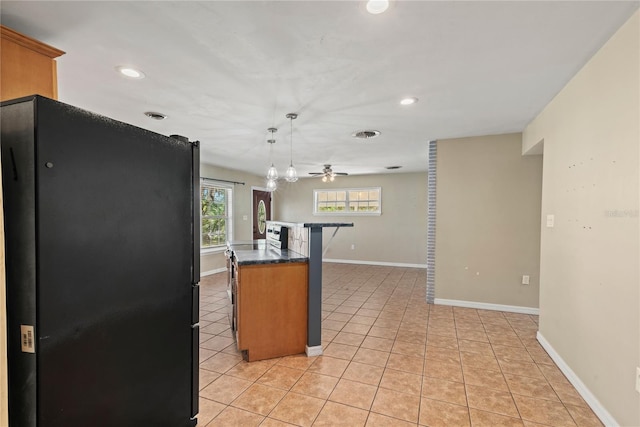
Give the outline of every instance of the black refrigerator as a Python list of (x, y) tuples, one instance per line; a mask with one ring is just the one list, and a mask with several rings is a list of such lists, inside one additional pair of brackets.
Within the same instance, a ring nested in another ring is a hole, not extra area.
[(182, 138), (164, 136), (40, 96), (32, 96), (2, 103), (0, 117), (7, 284), (7, 326), (9, 385), (9, 418), (11, 427), (139, 426), (162, 427), (195, 426), (198, 409), (198, 352), (199, 246), (199, 144)]

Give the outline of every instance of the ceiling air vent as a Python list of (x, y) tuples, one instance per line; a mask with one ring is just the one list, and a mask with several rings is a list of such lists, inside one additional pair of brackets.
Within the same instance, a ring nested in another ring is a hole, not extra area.
[(163, 120), (167, 118), (167, 116), (161, 113), (149, 111), (150, 112), (145, 112), (144, 114), (148, 117), (155, 120)]
[(370, 139), (376, 137), (380, 135), (380, 131), (374, 130), (360, 130), (362, 131), (357, 131), (352, 134), (353, 137), (360, 139)]

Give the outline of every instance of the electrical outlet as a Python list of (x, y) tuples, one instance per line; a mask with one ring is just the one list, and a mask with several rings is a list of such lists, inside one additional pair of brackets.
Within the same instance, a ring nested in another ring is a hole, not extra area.
[(522, 284), (525, 285), (529, 285), (529, 279), (530, 279), (529, 275), (523, 275), (522, 278)]
[(355, 250), (355, 244), (352, 244), (351, 246), (351, 250)]
[(640, 367), (637, 367), (636, 370), (636, 385), (635, 387), (637, 392), (640, 393)]

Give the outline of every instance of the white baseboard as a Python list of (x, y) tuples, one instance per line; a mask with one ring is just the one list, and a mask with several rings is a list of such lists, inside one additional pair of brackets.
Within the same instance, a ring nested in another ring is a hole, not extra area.
[(323, 354), (322, 345), (314, 346), (310, 347), (305, 345), (305, 353), (306, 353), (308, 357), (319, 356)]
[(537, 333), (537, 340), (546, 351), (559, 368), (598, 417), (605, 426), (618, 426), (620, 425), (614, 418), (605, 408), (573, 371), (569, 366), (555, 350), (539, 331)]
[(227, 271), (226, 268), (226, 267), (216, 269), (202, 272), (200, 274), (201, 278), (202, 276), (206, 276), (218, 273)]
[(497, 304), (478, 302), (460, 300), (440, 299), (435, 297), (434, 304), (481, 309), (488, 310), (501, 311), (535, 315), (539, 315), (539, 309), (537, 308), (520, 306), (516, 306)]
[(323, 262), (339, 263), (348, 264), (372, 265), (387, 266), (400, 267), (417, 268), (421, 268), (426, 269), (428, 264), (421, 264), (399, 263), (388, 262), (370, 261), (353, 260), (335, 259), (328, 259), (324, 258)]

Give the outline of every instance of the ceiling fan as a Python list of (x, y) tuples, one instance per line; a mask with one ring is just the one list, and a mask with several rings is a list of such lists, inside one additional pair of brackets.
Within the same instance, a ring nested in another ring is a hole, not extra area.
[(315, 172), (309, 173), (310, 175), (315, 176), (322, 176), (322, 180), (323, 182), (334, 181), (335, 177), (338, 176), (347, 176), (348, 174), (349, 173), (337, 172), (333, 172), (330, 164), (325, 164), (323, 169), (322, 172)]

